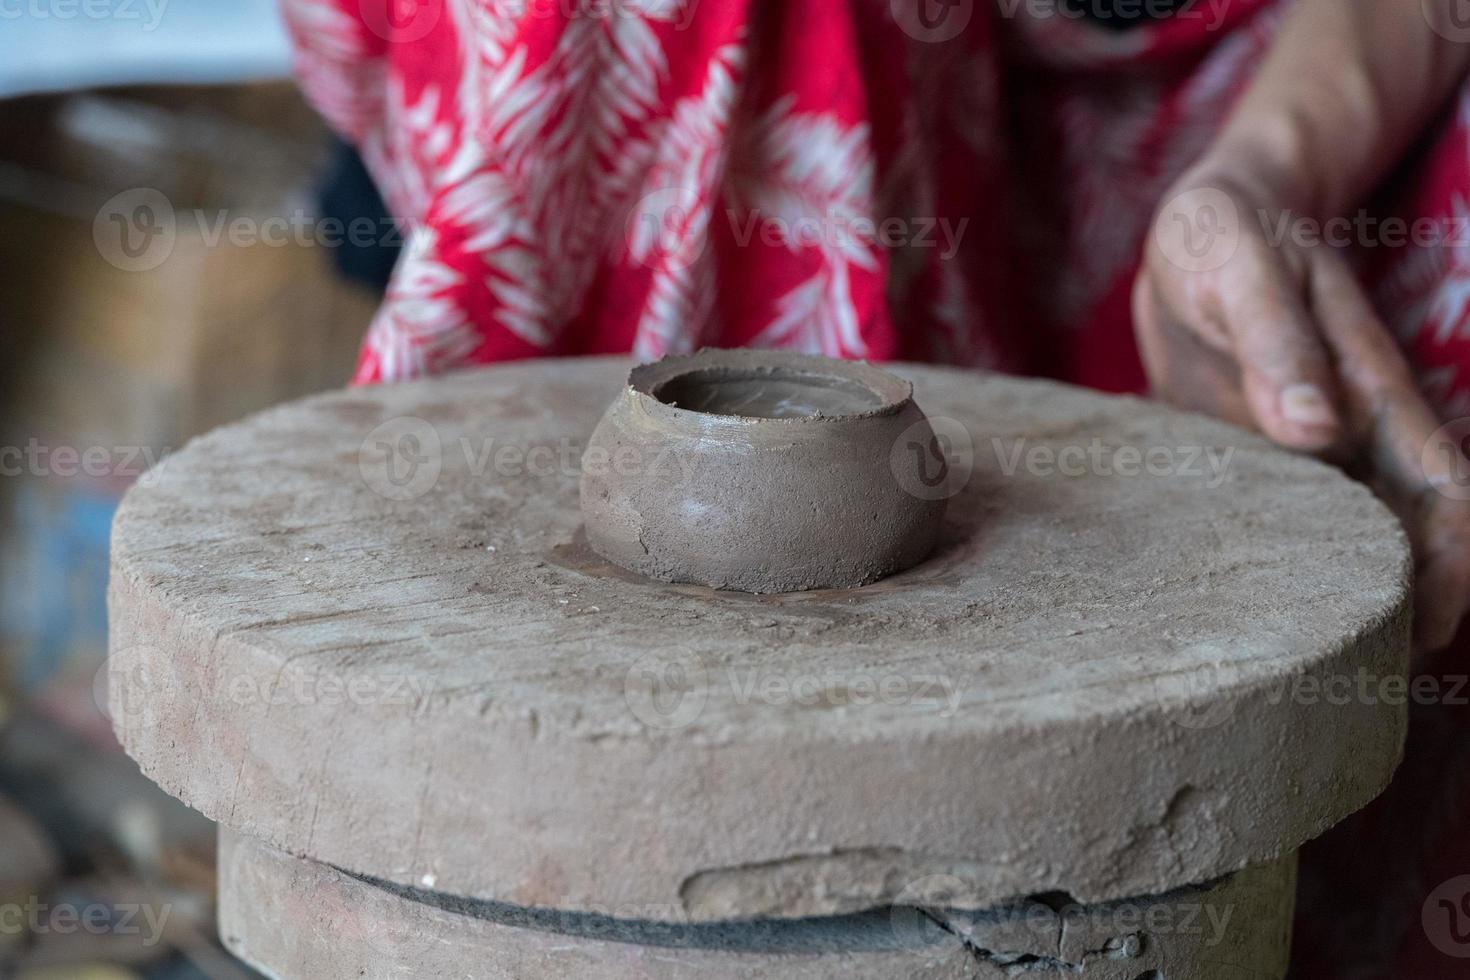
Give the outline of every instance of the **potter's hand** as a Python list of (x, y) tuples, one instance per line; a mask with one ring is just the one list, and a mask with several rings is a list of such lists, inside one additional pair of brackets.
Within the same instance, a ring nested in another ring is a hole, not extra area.
[(1368, 482), (1398, 513), (1414, 545), (1417, 568), (1416, 646), (1431, 651), (1448, 644), (1470, 601), (1470, 504), (1439, 491), (1454, 488), (1455, 468), (1464, 462), (1445, 453), (1424, 450), (1441, 423), (1418, 389), (1404, 357), (1338, 251), (1301, 235), (1280, 234), (1295, 221), (1265, 182), (1204, 163), (1174, 186), (1156, 219), (1134, 295), (1135, 321), (1146, 368), (1156, 392), (1171, 403), (1255, 428), (1286, 447), (1322, 454)]
[(1167, 195), (1135, 294), (1137, 319), (1148, 371), (1161, 393), (1172, 401), (1252, 425), (1289, 447), (1331, 455), (1374, 484), (1399, 513), (1414, 542), (1418, 566), (1416, 631), (1421, 649), (1446, 645), (1470, 598), (1470, 505), (1440, 493), (1463, 458), (1422, 450), (1439, 424), (1417, 390), (1401, 354), (1340, 257), (1330, 248), (1276, 235), (1283, 212), (1319, 219), (1353, 210), (1399, 161), (1470, 71), (1470, 49), (1454, 15), (1460, 0), (1350, 4), (1337, 0), (1300, 0), (1290, 5), (1267, 56), (1203, 160)]

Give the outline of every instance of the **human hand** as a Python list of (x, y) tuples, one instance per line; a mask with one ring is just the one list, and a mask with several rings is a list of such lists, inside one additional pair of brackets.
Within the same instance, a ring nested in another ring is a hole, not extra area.
[(1367, 482), (1398, 513), (1413, 544), (1416, 562), (1415, 642), (1422, 652), (1448, 645), (1470, 604), (1470, 502), (1458, 498), (1457, 469), (1466, 465), (1461, 442), (1439, 439), (1440, 420), (1423, 396), (1400, 349), (1337, 248), (1271, 232), (1289, 227), (1292, 216), (1284, 195), (1244, 167), (1204, 162), (1175, 183), (1156, 219), (1134, 292), (1135, 324), (1146, 370), (1156, 393), (1170, 403), (1254, 428), (1286, 447), (1319, 454)]

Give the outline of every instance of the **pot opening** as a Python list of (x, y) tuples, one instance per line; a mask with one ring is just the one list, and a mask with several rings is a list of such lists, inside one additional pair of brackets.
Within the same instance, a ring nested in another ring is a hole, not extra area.
[(685, 410), (720, 415), (766, 419), (845, 416), (866, 413), (882, 407), (884, 403), (880, 395), (857, 381), (832, 375), (781, 368), (703, 368), (677, 375), (658, 385), (651, 393), (662, 403)]

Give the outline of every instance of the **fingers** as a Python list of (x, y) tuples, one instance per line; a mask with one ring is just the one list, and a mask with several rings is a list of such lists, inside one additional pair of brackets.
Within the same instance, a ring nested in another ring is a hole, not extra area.
[(1335, 359), (1349, 430), (1355, 442), (1369, 450), (1374, 471), (1392, 482), (1398, 495), (1421, 495), (1429, 485), (1421, 464), (1422, 447), (1439, 424), (1436, 414), (1420, 392), (1407, 361), (1387, 327), (1383, 324), (1344, 259), (1326, 251), (1314, 256), (1309, 278), (1313, 308), (1324, 338)]
[(1175, 407), (1209, 415), (1250, 429), (1254, 421), (1240, 386), (1240, 374), (1230, 354), (1201, 340), (1197, 334), (1180, 326), (1166, 311), (1147, 272), (1135, 280), (1133, 305), (1140, 352), (1155, 395)]
[(1401, 519), (1413, 542), (1416, 561), (1416, 644), (1429, 651), (1448, 644), (1470, 606), (1470, 501), (1460, 500), (1464, 472), (1470, 472), (1470, 451), (1431, 453), (1424, 451), (1439, 427), (1438, 415), (1423, 397), (1407, 361), (1343, 259), (1327, 247), (1308, 250), (1273, 249), (1263, 241), (1246, 235), (1225, 262), (1199, 272), (1168, 262), (1168, 251), (1155, 243), (1146, 268), (1135, 285), (1134, 303), (1140, 346), (1148, 373), (1158, 393), (1174, 404), (1255, 427), (1280, 444), (1337, 458), (1352, 456)]
[(1326, 252), (1312, 261), (1311, 284), (1313, 305), (1324, 336), (1337, 361), (1349, 428), (1368, 456), (1377, 490), (1399, 515), (1415, 546), (1416, 574), (1415, 646), (1429, 652), (1448, 645), (1470, 606), (1470, 504), (1440, 490), (1455, 485), (1465, 461), (1445, 453), (1425, 452), (1440, 426), (1437, 415), (1420, 392), (1408, 362), (1343, 260)]
[(1463, 502), (1442, 498), (1431, 503), (1421, 523), (1421, 555), (1417, 565), (1415, 617), (1415, 645), (1422, 651), (1430, 652), (1442, 649), (1451, 643), (1466, 612), (1470, 610), (1470, 525)]
[(1287, 267), (1285, 258), (1278, 254), (1252, 255), (1243, 251), (1234, 267), (1222, 269), (1221, 304), (1241, 371), (1243, 391), (1258, 427), (1270, 438), (1288, 447), (1309, 451), (1323, 451), (1334, 445), (1342, 435), (1334, 367), (1307, 304), (1302, 274)]
[(1228, 350), (1238, 366), (1240, 383), (1253, 426), (1283, 446), (1318, 453), (1336, 445), (1342, 434), (1333, 364), (1308, 307), (1304, 270), (1295, 256), (1247, 236), (1221, 265), (1205, 271), (1190, 271), (1168, 261), (1166, 249), (1157, 249), (1151, 260), (1158, 303), (1165, 318), (1189, 331), (1204, 347)]

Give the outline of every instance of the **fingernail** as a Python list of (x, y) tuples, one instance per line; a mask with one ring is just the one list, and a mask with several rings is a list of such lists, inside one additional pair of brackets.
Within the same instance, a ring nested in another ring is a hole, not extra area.
[(1291, 423), (1314, 427), (1325, 427), (1335, 424), (1336, 418), (1331, 405), (1324, 393), (1318, 387), (1308, 384), (1294, 384), (1284, 389), (1281, 395), (1281, 407), (1284, 418)]

